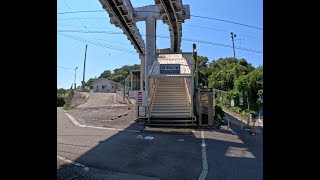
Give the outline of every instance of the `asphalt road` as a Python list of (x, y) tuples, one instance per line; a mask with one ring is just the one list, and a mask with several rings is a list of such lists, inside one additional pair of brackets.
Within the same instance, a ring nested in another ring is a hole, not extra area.
[[(57, 155), (85, 165), (89, 170), (59, 161), (57, 163), (57, 171), (58, 179), (66, 179), (70, 178), (77, 179), (169, 179), (198, 179), (203, 169), (202, 148), (201, 132), (197, 129), (193, 134), (183, 135), (154, 133), (142, 131), (140, 132), (124, 131), (127, 129), (143, 129), (143, 125), (139, 125), (133, 122), (129, 119), (121, 121), (121, 117), (117, 123), (109, 121), (104, 121), (106, 127), (116, 126), (125, 130), (123, 131), (90, 128), (75, 126), (61, 109), (57, 108)], [(208, 164), (208, 172), (205, 179), (226, 180), (262, 180), (262, 142), (247, 134), (236, 125), (231, 124), (231, 130), (227, 131), (225, 125), (218, 129), (208, 129), (204, 131), (206, 146), (206, 156)], [(83, 116), (77, 112), (75, 119), (84, 118), (81, 124), (89, 122), (86, 118), (93, 118), (84, 116), (89, 112), (84, 112)]]
[[(137, 133), (129, 131), (118, 131), (77, 127), (73, 125), (61, 109), (57, 109), (58, 121), (57, 154), (68, 159), (84, 164), (89, 167), (120, 173), (125, 173), (131, 175), (139, 175), (164, 179), (197, 179), (202, 170), (201, 147), (201, 139), (193, 136), (177, 135), (173, 136), (169, 135), (149, 133)], [(58, 171), (62, 171), (65, 168), (61, 167)], [(154, 139), (144, 139), (149, 136)]]

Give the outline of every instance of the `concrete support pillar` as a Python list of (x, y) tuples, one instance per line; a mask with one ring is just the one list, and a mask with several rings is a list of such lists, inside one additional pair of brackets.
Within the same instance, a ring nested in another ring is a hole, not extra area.
[(145, 78), (144, 73), (145, 75), (145, 55), (143, 54), (144, 55), (139, 55), (140, 57), (141, 62), (140, 69), (140, 89), (141, 91), (145, 90), (143, 88), (143, 82)]
[[(146, 20), (146, 40), (145, 59), (145, 75), (144, 73), (145, 79), (145, 90), (148, 91), (149, 91), (149, 84), (148, 80), (149, 72), (149, 66), (151, 67), (155, 59), (156, 49), (156, 19), (153, 17), (148, 17)], [(149, 97), (148, 93), (147, 96), (148, 97)]]

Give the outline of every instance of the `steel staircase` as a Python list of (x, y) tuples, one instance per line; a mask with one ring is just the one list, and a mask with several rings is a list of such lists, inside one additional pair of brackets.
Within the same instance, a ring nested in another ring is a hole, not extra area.
[(151, 111), (150, 124), (147, 125), (160, 126), (195, 126), (195, 121), (192, 117), (190, 105), (187, 94), (186, 87), (184, 83), (184, 78), (159, 78), (157, 82), (157, 86), (151, 107)]

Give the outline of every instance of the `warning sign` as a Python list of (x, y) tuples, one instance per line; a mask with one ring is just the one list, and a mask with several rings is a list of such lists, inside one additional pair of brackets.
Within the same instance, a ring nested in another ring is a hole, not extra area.
[(141, 117), (145, 117), (146, 115), (146, 107), (142, 106), (139, 106), (138, 112), (138, 116)]
[(147, 91), (136, 91), (136, 106), (148, 106), (148, 104)]
[(138, 91), (137, 94), (137, 104), (138, 106), (142, 106), (142, 105), (143, 93), (142, 95), (143, 92), (142, 91)]

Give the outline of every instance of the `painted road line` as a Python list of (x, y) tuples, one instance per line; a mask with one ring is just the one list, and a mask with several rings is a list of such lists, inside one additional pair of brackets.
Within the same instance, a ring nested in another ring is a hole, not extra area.
[(79, 127), (85, 127), (89, 128), (102, 129), (108, 130), (121, 131), (137, 132), (140, 133), (140, 131), (136, 130), (130, 130), (117, 128), (113, 128), (101, 127), (93, 126), (83, 125), (79, 123), (79, 122), (74, 119), (76, 118), (74, 118), (65, 111), (64, 111), (67, 116), (72, 122), (75, 125)]
[(57, 155), (57, 158), (68, 163), (70, 163), (76, 166), (82, 167), (86, 169), (84, 170), (89, 170), (89, 168), (83, 164), (75, 162), (71, 160), (65, 158)]
[(203, 129), (201, 132), (202, 144), (202, 160), (203, 168), (202, 172), (199, 177), (198, 180), (203, 180), (205, 179), (208, 172), (208, 167), (207, 158), (206, 151), (206, 147), (204, 135)]
[(84, 127), (84, 125), (82, 125), (78, 122), (70, 115), (64, 111), (65, 113), (72, 122), (74, 124), (77, 126), (82, 127)]
[(92, 128), (99, 129), (111, 130), (118, 131), (125, 131), (136, 132), (140, 133), (140, 131), (136, 130), (130, 130), (117, 128), (113, 128), (101, 127), (92, 126), (84, 125), (84, 127)]

